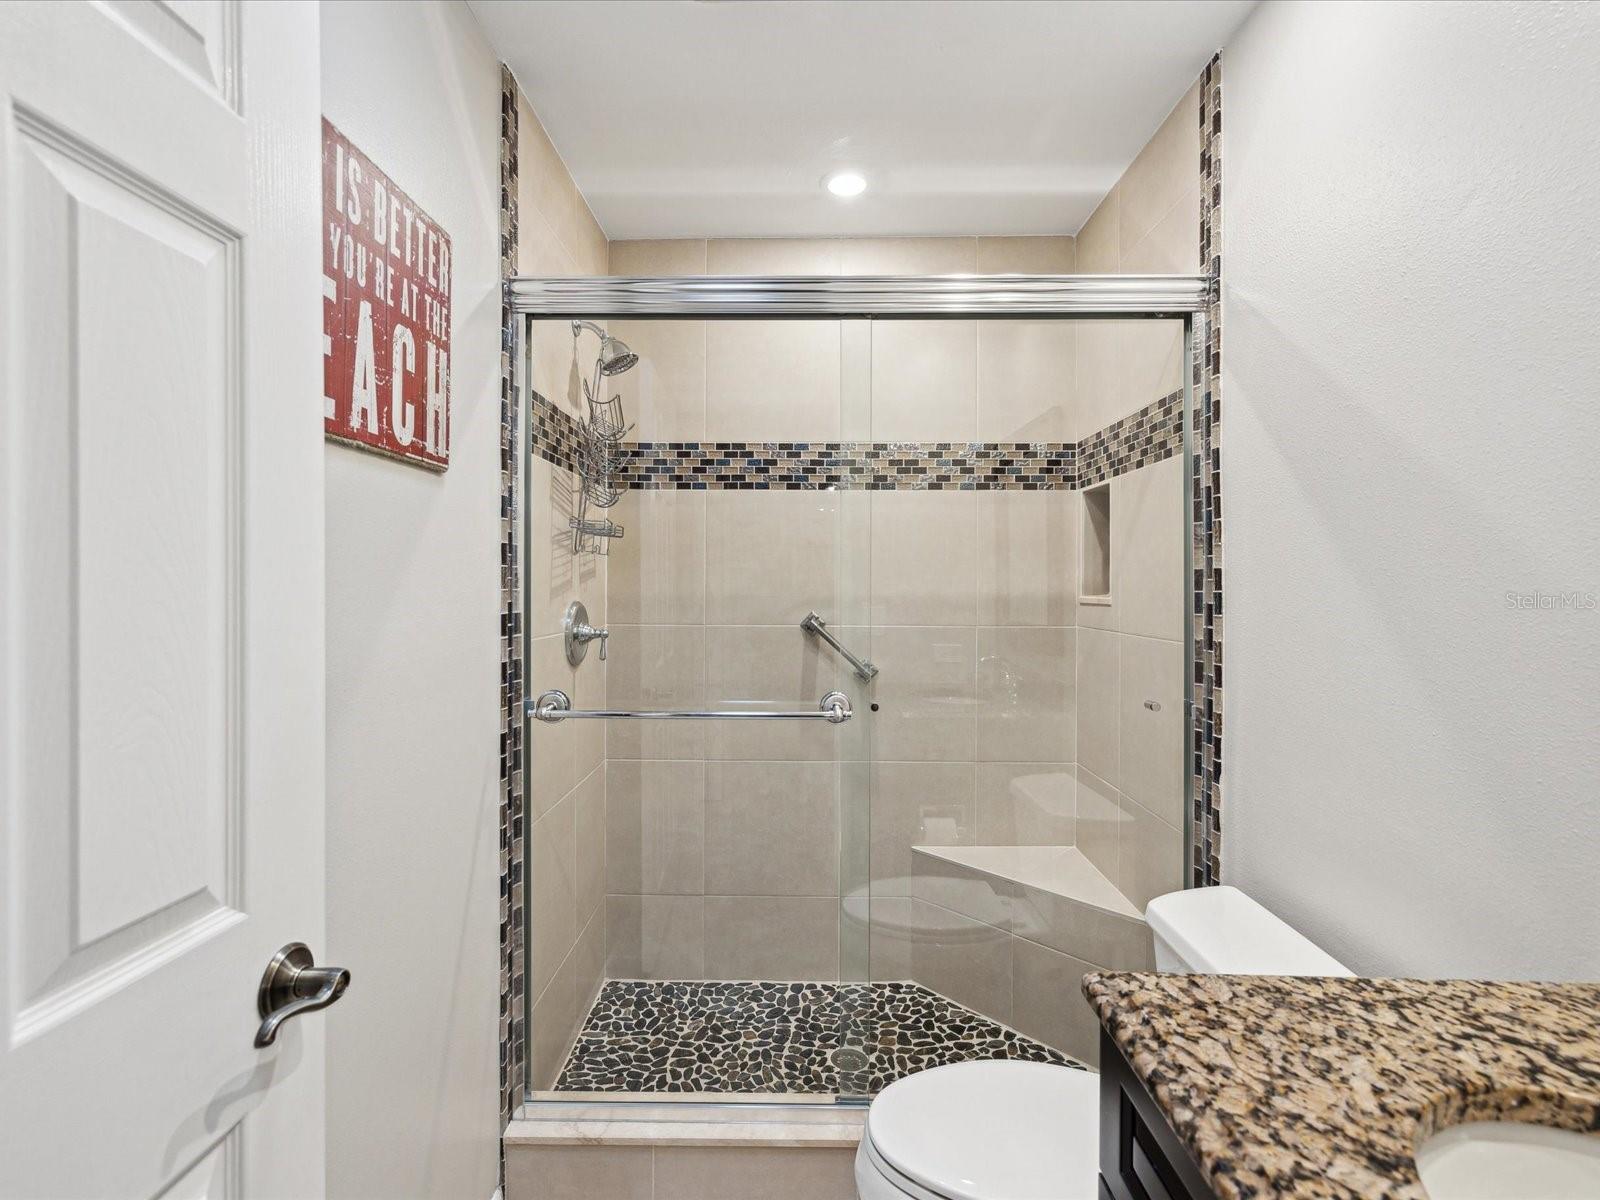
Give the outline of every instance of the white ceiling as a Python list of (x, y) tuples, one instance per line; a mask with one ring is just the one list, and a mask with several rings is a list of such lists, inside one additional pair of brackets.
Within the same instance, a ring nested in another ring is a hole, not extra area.
[[(1205, 65), (1253, 6), (1256, 0), (1108, 0), (1093, 2), (926, 0), (612, 0), (469, 0), (501, 58), (508, 63), (609, 238), (756, 236), (1075, 233)], [(846, 166), (870, 180), (866, 195), (842, 202), (822, 188), (824, 176)]]

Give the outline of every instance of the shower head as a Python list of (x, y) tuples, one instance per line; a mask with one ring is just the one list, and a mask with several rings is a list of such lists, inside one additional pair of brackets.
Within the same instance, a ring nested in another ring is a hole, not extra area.
[(627, 371), (637, 364), (639, 356), (620, 340), (606, 335), (601, 344), (601, 371), (606, 376), (618, 375)]
[(601, 375), (610, 376), (622, 374), (637, 364), (639, 356), (619, 339), (612, 337), (602, 328), (589, 321), (574, 320), (571, 325), (575, 339), (586, 329), (596, 334), (601, 340), (599, 363)]

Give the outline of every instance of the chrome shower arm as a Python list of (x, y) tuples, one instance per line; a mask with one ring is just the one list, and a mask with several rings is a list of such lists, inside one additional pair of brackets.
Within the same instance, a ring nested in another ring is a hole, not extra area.
[(799, 623), (802, 629), (826, 642), (850, 664), (858, 678), (865, 682), (870, 682), (876, 675), (879, 669), (869, 661), (860, 658), (848, 649), (828, 630), (825, 621), (813, 610)]

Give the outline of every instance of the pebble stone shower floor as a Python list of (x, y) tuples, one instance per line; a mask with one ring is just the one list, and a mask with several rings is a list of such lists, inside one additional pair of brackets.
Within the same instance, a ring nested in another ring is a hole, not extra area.
[[(1083, 1064), (912, 982), (885, 982), (872, 984), (663, 981), (608, 981), (601, 989), (554, 1088), (560, 1092), (874, 1094), (898, 1078), (930, 1067), (977, 1059), (1015, 1059), (1085, 1068)], [(864, 1067), (836, 1062), (848, 1023), (851, 1044), (867, 1051)]]

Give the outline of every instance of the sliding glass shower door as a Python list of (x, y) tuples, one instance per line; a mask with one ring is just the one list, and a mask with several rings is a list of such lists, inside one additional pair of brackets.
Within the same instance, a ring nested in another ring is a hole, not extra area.
[[(530, 696), (560, 688), (572, 701), (566, 714), (534, 714), (528, 725), (530, 1083), (536, 1092), (821, 1098), (865, 1090), (870, 1018), (870, 627), (865, 606), (869, 558), (866, 495), (840, 474), (844, 444), (869, 417), (865, 322), (618, 320), (604, 322), (606, 336), (637, 361), (612, 376), (592, 370), (601, 337), (560, 322), (533, 322), (528, 564)], [(561, 622), (574, 599), (586, 604), (587, 625), (605, 629), (605, 657), (569, 663)], [(587, 767), (598, 779), (603, 824), (587, 830), (581, 807), (569, 818), (560, 789)], [(597, 413), (624, 430), (607, 485), (595, 487)], [(560, 871), (568, 837), (574, 845), (570, 886)]]

